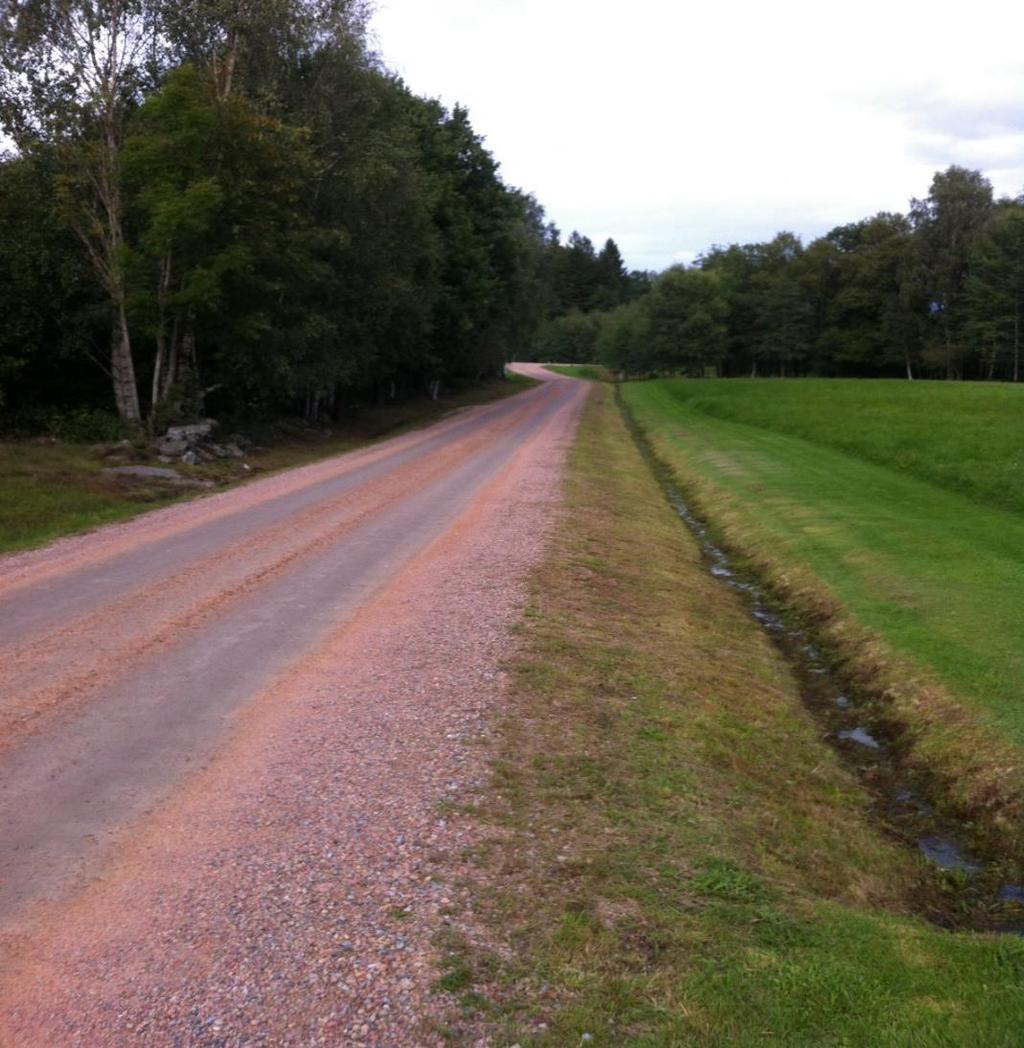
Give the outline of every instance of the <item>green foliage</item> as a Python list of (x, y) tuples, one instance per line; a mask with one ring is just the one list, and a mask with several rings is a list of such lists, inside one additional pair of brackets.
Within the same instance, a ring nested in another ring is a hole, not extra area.
[(780, 232), (770, 242), (713, 247), (691, 267), (673, 267), (654, 279), (639, 273), (625, 278), (625, 294), (612, 304), (592, 291), (598, 258), (589, 240), (574, 233), (566, 249), (563, 299), (598, 324), (597, 357), (617, 372), (637, 376), (671, 373), (735, 376), (883, 376), (1019, 379), (1024, 288), (1024, 199), (993, 201), (991, 184), (979, 173), (954, 166), (935, 175), (928, 198), (912, 201), (908, 215), (884, 213), (836, 228), (806, 246), (792, 233)]
[[(244, 10), (212, 0), (181, 7), (147, 3), (69, 7), (72, 28), (49, 16), (31, 24), (31, 42), (15, 25), (6, 62), (37, 62), (40, 92), (60, 46), (86, 47), (112, 17), (125, 38), (153, 40), (152, 67), (132, 66), (132, 94), (111, 101), (105, 86), (116, 70), (66, 70), (83, 102), (77, 123), (60, 122), (60, 98), (5, 95), (20, 73), (0, 84), (6, 128), (20, 131), (26, 152), (0, 161), (0, 405), (15, 408), (83, 403), (104, 407), (103, 370), (113, 377), (118, 408), (132, 415), (137, 400), (153, 426), (199, 411), (257, 419), (288, 413), (339, 416), (353, 406), (500, 375), (509, 357), (521, 356), (555, 299), (556, 257), (563, 251), (536, 201), (505, 184), (466, 111), (419, 98), (378, 65), (365, 42), (365, 5), (358, 0), (313, 5), (282, 0)], [(622, 286), (625, 272), (612, 244), (597, 259), (605, 286)], [(48, 133), (34, 140), (27, 130), (33, 120)]]
[(594, 361), (600, 328), (597, 316), (575, 311), (548, 321), (539, 332), (534, 345), (534, 354), (542, 361), (565, 363), (585, 363)]
[(54, 438), (71, 443), (84, 443), (88, 444), (115, 441), (126, 437), (125, 426), (115, 414), (99, 409), (83, 407), (63, 413), (52, 412), (47, 415), (46, 429)]

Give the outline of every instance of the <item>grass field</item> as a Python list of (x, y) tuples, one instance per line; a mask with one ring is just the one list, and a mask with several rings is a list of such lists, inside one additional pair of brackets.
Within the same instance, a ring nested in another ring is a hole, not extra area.
[[(0, 553), (36, 546), (60, 537), (122, 519), (192, 496), (197, 492), (161, 483), (122, 483), (103, 476), (104, 462), (85, 445), (34, 440), (0, 441)], [(297, 432), (290, 436), (278, 436), (246, 459), (253, 471), (262, 474), (328, 457), (416, 426), (428, 424), (453, 409), (513, 394), (535, 384), (534, 380), (512, 373), (507, 380), (496, 380), (462, 392), (441, 396), (437, 401), (415, 400), (367, 412), (327, 435), (319, 431)], [(176, 467), (183, 476), (212, 481), (219, 489), (252, 477), (236, 459), (227, 459), (204, 466)]]
[(673, 400), (698, 414), (737, 422), (798, 437), (931, 482), (977, 501), (1024, 512), (1024, 386), (999, 383), (910, 382), (886, 380), (670, 380), (657, 383), (671, 392)]
[[(867, 442), (861, 455), (835, 447), (857, 448), (862, 416), (891, 414), (903, 394), (906, 417), (895, 428), (914, 429), (919, 448), (932, 430), (936, 447), (965, 460), (979, 453), (969, 443), (975, 413), (988, 402), (1001, 406), (1015, 389), (958, 385), (948, 393), (925, 386), (925, 397), (939, 397), (947, 404), (943, 414), (921, 413), (919, 387), (896, 383), (836, 382), (836, 407), (829, 425), (822, 403), (824, 384), (807, 384), (809, 421), (800, 419), (801, 383), (742, 383), (734, 395), (728, 382), (667, 381), (628, 384), (621, 389), (626, 406), (706, 517), (732, 548), (747, 555), (786, 590), (800, 591), (827, 611), (841, 655), (850, 658), (854, 674), (880, 666), (881, 687), (914, 746), (917, 763), (947, 777), (963, 810), (1021, 811), (1024, 728), (1024, 661), (1020, 609), (1024, 600), (1024, 516), (909, 474), (902, 459), (883, 466), (868, 458), (881, 458), (879, 440)], [(993, 451), (987, 474), (979, 470), (979, 484), (1009, 470)], [(768, 428), (768, 423), (821, 434), (816, 442)], [(736, 415), (748, 403), (754, 424), (721, 417), (723, 403)], [(963, 425), (956, 425), (950, 397), (959, 393)], [(788, 408), (765, 403), (782, 395)]]
[(786, 665), (730, 592), (712, 578), (625, 429), (610, 386), (596, 383), (568, 469), (565, 516), (534, 582), (495, 779), (474, 816), (497, 831), (479, 852), (467, 936), (449, 935), (446, 988), (462, 992), (465, 1010), (458, 1036), (489, 1034), (500, 1045), (846, 1045), (1019, 1045), (1024, 1013), (1024, 941), (938, 931), (907, 912), (926, 870), (916, 854), (884, 837), (867, 817), (868, 800), (802, 706)]

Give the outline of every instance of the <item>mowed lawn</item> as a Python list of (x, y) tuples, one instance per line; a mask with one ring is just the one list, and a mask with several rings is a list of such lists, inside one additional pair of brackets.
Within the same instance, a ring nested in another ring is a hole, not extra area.
[(1024, 512), (1024, 386), (1004, 383), (968, 383), (817, 379), (813, 380), (733, 380), (723, 381), (671, 380), (668, 384), (675, 399), (701, 414), (797, 436), (934, 483), (978, 501)]
[(1024, 472), (1020, 463), (1024, 441), (1024, 390), (1006, 386), (865, 381), (769, 381), (662, 380), (623, 385), (624, 401), (657, 450), (689, 485), (718, 498), (716, 513), (725, 512), (753, 550), (813, 572), (858, 621), (881, 636), (894, 650), (931, 671), (1017, 743), (1024, 743)]

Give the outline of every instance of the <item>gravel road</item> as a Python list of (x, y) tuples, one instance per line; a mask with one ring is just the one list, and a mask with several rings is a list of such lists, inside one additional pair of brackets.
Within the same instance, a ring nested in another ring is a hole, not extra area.
[(458, 413), (437, 425), (331, 460), (0, 561), (0, 1043), (16, 1045), (437, 1044), (444, 1002), (431, 988), (438, 976), (434, 946), (468, 832), (446, 804), (485, 777), (489, 725), (502, 700), (502, 661), (558, 501), (561, 471), (587, 386), (523, 364), (543, 385), (508, 400)]

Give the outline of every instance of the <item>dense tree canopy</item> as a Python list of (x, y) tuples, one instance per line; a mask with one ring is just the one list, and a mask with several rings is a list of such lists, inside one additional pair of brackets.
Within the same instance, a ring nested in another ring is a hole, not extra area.
[(672, 267), (639, 292), (633, 305), (588, 313), (574, 324), (589, 323), (596, 358), (629, 375), (668, 372), (731, 375), (914, 376), (1019, 380), (1024, 299), (1024, 197), (995, 201), (990, 183), (980, 173), (955, 166), (936, 174), (927, 198), (912, 201), (907, 215), (884, 213), (836, 228), (808, 245), (786, 231), (766, 243), (712, 247), (691, 267)]
[(807, 245), (787, 231), (764, 243), (713, 247), (691, 265), (657, 275), (627, 270), (614, 239), (599, 246), (576, 230), (565, 241), (534, 198), (507, 185), (465, 111), (415, 96), (367, 49), (365, 0), (18, 0), (0, 8), (0, 123), (15, 148), (0, 163), (0, 410), (21, 417), (81, 406), (115, 409), (128, 425), (157, 424), (211, 413), (264, 418), (299, 409), (312, 418), (344, 407), (498, 373), (512, 355), (580, 362), (599, 358), (621, 372), (741, 375), (891, 375), (1020, 379), (1024, 284), (1024, 199), (996, 201), (984, 176), (957, 166), (936, 174), (928, 194), (903, 215), (884, 213), (837, 228)]
[(21, 0), (0, 13), (0, 120), (17, 149), (0, 160), (0, 405), (18, 415), (82, 405), (114, 407), (127, 424), (160, 423), (208, 412), (261, 417), (302, 409), (311, 417), (365, 402), (499, 373), (510, 356), (523, 355), (544, 320), (574, 309), (610, 308), (630, 296), (631, 284), (614, 241), (597, 251), (578, 233), (564, 246), (535, 199), (507, 185), (465, 111), (416, 96), (379, 64), (364, 42), (367, 9), (362, 0), (189, 0)]

